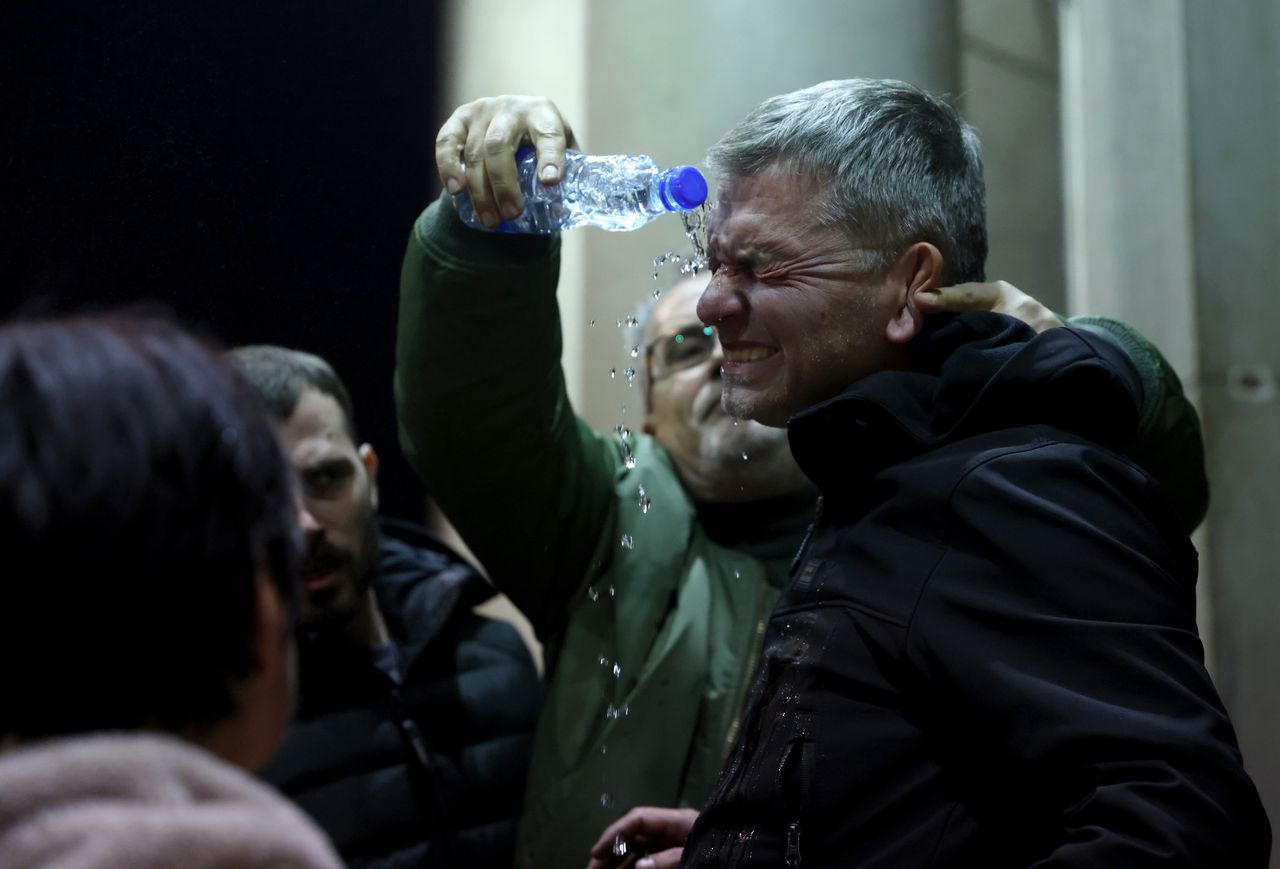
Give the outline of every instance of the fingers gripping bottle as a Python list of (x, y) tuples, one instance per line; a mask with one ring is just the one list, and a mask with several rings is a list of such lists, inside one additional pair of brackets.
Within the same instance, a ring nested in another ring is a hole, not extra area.
[[(566, 151), (561, 182), (548, 186), (536, 179), (537, 159), (535, 148), (525, 145), (516, 154), (520, 185), (525, 201), (524, 211), (515, 219), (503, 221), (491, 231), (521, 234), (550, 234), (584, 225), (594, 225), (610, 231), (628, 231), (638, 228), (663, 213), (693, 210), (704, 202), (707, 195), (707, 183), (701, 172), (693, 166), (680, 166), (662, 171), (650, 157), (640, 155), (588, 156), (571, 149)], [(477, 229), (487, 230), (476, 215), (468, 191), (454, 195), (455, 209), (464, 223)]]

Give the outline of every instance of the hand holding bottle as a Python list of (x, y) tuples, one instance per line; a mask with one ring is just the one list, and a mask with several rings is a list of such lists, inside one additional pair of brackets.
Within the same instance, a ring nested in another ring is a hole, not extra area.
[(537, 152), (537, 178), (544, 184), (556, 184), (562, 179), (566, 148), (578, 147), (572, 129), (553, 102), (545, 97), (506, 95), (476, 100), (459, 107), (441, 127), (436, 140), (436, 165), (442, 182), (451, 195), (466, 191), (483, 226), (494, 228), (504, 219), (513, 219), (521, 214), (524, 207), (515, 155), (522, 142), (530, 140)]
[(677, 166), (663, 171), (652, 158), (642, 155), (587, 156), (576, 151), (572, 133), (554, 104), (544, 98), (507, 96), (471, 102), (455, 111), (437, 137), (437, 163), (443, 183), (453, 196), (457, 216), (469, 227), (506, 233), (547, 235), (589, 224), (611, 231), (631, 231), (666, 213), (693, 210), (704, 203), (707, 193), (706, 179), (694, 166)]

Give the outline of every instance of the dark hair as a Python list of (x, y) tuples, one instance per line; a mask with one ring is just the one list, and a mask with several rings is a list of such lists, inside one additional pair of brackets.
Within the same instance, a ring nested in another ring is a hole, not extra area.
[(825, 183), (826, 197), (814, 205), (825, 224), (841, 227), (855, 244), (870, 245), (865, 267), (878, 273), (889, 267), (914, 242), (929, 241), (943, 254), (945, 280), (955, 283), (984, 280), (987, 243), (983, 170), (978, 136), (953, 107), (913, 85), (893, 80), (853, 79), (826, 82), (768, 99), (735, 125), (709, 152), (709, 163), (724, 177), (748, 177), (777, 164)]
[(296, 523), (292, 474), (261, 404), (216, 352), (168, 322), (117, 314), (14, 324), (0, 328), (0, 558), (4, 558), (4, 591), (0, 622), (0, 734), (24, 739), (105, 729), (166, 728), (217, 722), (235, 710), (229, 684), (251, 670), (251, 635), (256, 611), (255, 568), (264, 563), (286, 602), (292, 603), (303, 543)]
[(313, 354), (272, 345), (252, 345), (233, 349), (228, 354), (234, 367), (253, 388), (279, 421), (287, 420), (292, 414), (303, 391), (313, 389), (334, 399), (343, 412), (345, 428), (353, 443), (359, 443), (355, 426), (353, 405), (346, 386), (330, 365), (322, 358)]

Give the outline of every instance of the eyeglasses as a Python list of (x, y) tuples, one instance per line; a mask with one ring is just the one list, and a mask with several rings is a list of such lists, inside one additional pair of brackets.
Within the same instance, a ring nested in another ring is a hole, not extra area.
[(702, 364), (712, 356), (718, 346), (714, 327), (694, 323), (686, 326), (676, 332), (661, 336), (646, 344), (646, 352), (649, 363), (651, 381), (660, 380), (673, 373)]

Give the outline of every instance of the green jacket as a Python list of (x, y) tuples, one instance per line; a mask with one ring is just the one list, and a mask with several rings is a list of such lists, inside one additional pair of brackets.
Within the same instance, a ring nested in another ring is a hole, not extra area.
[[(524, 867), (580, 866), (601, 830), (633, 805), (702, 806), (719, 776), (755, 666), (765, 622), (812, 513), (812, 492), (754, 509), (765, 516), (743, 532), (746, 509), (692, 504), (663, 449), (645, 434), (601, 436), (575, 415), (568, 401), (560, 366), (561, 334), (555, 295), (559, 267), (557, 238), (497, 236), (464, 228), (444, 198), (421, 215), (409, 243), (402, 278), (395, 386), (402, 446), (426, 486), (503, 592), (529, 617), (545, 646), (548, 681), (521, 822), (517, 864)], [(1096, 320), (1089, 327), (1118, 335), (1152, 389), (1143, 407), (1148, 425), (1195, 434), (1190, 448), (1199, 449), (1198, 423), (1158, 353), (1122, 324)], [(1204, 479), (1202, 454), (1179, 453)]]

